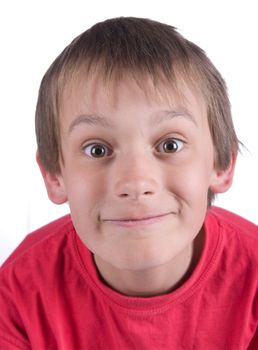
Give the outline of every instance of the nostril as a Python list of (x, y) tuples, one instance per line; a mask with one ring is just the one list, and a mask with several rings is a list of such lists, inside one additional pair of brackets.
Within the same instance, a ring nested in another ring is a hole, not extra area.
[(124, 193), (119, 194), (120, 199), (121, 198), (125, 198), (129, 197), (137, 199), (139, 197), (143, 195), (144, 196), (148, 196), (153, 195), (153, 192), (151, 191), (145, 191), (141, 193), (140, 192)]
[(120, 198), (126, 198), (137, 199), (142, 196), (146, 197), (150, 197), (155, 194), (156, 188), (157, 186), (155, 182), (150, 180), (140, 179), (136, 178), (129, 181), (122, 180), (118, 181), (115, 185), (115, 194)]
[(154, 193), (150, 191), (146, 191), (142, 194), (147, 195), (152, 195)]
[(120, 197), (128, 197), (128, 194), (127, 193), (124, 193), (120, 194)]

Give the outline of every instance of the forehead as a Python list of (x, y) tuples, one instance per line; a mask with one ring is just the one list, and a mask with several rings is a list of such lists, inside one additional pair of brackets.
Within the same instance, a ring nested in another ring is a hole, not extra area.
[(64, 119), (71, 119), (86, 113), (101, 113), (114, 110), (121, 108), (131, 109), (142, 108), (143, 102), (148, 108), (180, 110), (190, 114), (199, 114), (206, 115), (206, 104), (200, 91), (190, 80), (188, 81), (182, 77), (178, 76), (177, 80), (172, 81), (160, 80), (154, 81), (153, 77), (147, 75), (143, 76), (138, 76), (126, 74), (118, 79), (116, 76), (112, 79), (105, 79), (100, 75), (82, 75), (76, 74), (65, 85), (61, 99), (60, 110), (61, 125)]

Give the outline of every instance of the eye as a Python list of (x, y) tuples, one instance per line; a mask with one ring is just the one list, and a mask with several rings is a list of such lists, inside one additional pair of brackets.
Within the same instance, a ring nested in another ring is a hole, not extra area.
[(170, 138), (163, 141), (158, 145), (157, 150), (160, 152), (171, 153), (175, 153), (180, 151), (184, 146), (184, 142), (181, 140), (173, 138)]
[(90, 157), (95, 158), (102, 158), (110, 155), (112, 152), (106, 145), (99, 143), (91, 143), (93, 144), (86, 145), (83, 149), (85, 154)]

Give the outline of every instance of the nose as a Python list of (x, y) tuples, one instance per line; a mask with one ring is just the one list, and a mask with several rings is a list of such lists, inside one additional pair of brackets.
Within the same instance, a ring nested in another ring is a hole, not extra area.
[(144, 160), (140, 161), (134, 160), (126, 162), (117, 167), (116, 172), (114, 176), (115, 179), (114, 184), (115, 195), (120, 198), (125, 198), (133, 200), (138, 200), (142, 198), (147, 198), (152, 196), (156, 194), (158, 189), (158, 181), (157, 176), (153, 175), (155, 174), (153, 167), (153, 165), (151, 170), (150, 162)]

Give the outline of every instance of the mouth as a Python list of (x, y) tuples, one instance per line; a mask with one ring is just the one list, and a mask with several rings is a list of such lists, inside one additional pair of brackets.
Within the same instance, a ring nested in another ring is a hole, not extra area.
[(130, 228), (133, 227), (145, 226), (159, 222), (165, 219), (170, 215), (174, 214), (176, 213), (171, 212), (157, 215), (153, 215), (144, 217), (128, 218), (111, 219), (107, 219), (101, 220), (104, 222), (116, 225)]

